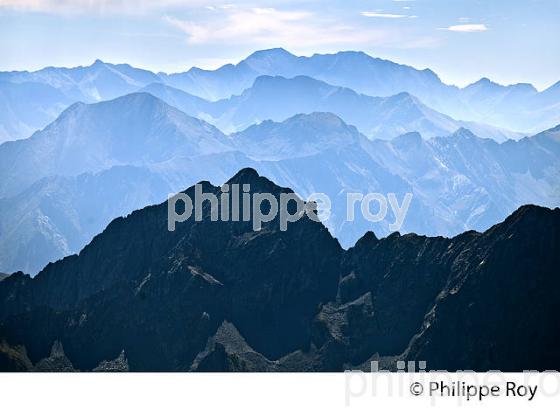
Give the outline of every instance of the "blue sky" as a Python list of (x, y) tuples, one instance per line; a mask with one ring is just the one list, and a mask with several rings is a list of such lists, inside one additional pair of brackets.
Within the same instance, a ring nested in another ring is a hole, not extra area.
[(51, 65), (58, 66), (89, 65), (97, 58), (110, 62), (126, 62), (139, 67), (170, 72), (184, 71), (193, 66), (215, 68), (227, 62), (236, 62), (258, 49), (281, 47), (299, 55), (347, 50), (360, 50), (372, 55), (421, 68), (430, 67), (446, 82), (463, 86), (485, 76), (503, 84), (530, 82), (542, 89), (560, 80), (560, 0), (431, 0), (263, 1), (253, 2), (192, 0), (188, 1), (168, 0), (155, 1), (137, 0), (0, 0), (0, 70), (36, 69)]

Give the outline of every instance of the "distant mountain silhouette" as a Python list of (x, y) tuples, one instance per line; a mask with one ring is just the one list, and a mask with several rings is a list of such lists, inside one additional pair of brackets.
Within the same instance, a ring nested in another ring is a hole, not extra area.
[(23, 187), (43, 177), (55, 175), (70, 176), (86, 172), (95, 172), (117, 165), (142, 165), (151, 164), (175, 157), (200, 155), (230, 150), (228, 139), (219, 130), (207, 123), (191, 117), (147, 93), (134, 93), (110, 101), (93, 104), (76, 103), (67, 109), (50, 125), (27, 139), (0, 145), (0, 173), (3, 177), (0, 183), (0, 197), (20, 192)]
[(426, 138), (447, 135), (462, 127), (467, 127), (482, 137), (492, 138), (498, 141), (519, 137), (515, 133), (480, 124), (457, 121), (426, 106), (413, 96), (405, 92), (385, 98), (365, 96), (347, 88), (336, 87), (310, 77), (300, 76), (289, 79), (282, 77), (259, 76), (255, 82), (240, 95), (208, 104), (200, 101), (193, 102), (193, 97), (186, 95), (179, 96), (177, 91), (164, 93), (160, 92), (154, 94), (171, 104), (176, 103), (187, 110), (189, 114), (204, 118), (213, 123), (225, 132), (240, 131), (253, 124), (266, 120), (281, 121), (299, 113), (330, 112), (339, 116), (346, 122), (355, 126), (363, 133), (372, 138), (390, 139), (403, 133), (413, 131), (419, 132)]
[(46, 263), (78, 251), (97, 234), (103, 231), (109, 221), (120, 215), (125, 215), (148, 204), (158, 203), (173, 191), (171, 184), (161, 175), (144, 167), (124, 166), (115, 166), (98, 173), (83, 173), (75, 177), (50, 176), (41, 179), (19, 194), (8, 200), (0, 200), (0, 225), (2, 232), (0, 236), (0, 258), (2, 265), (12, 271), (16, 268), (33, 274), (43, 268)]
[(217, 100), (240, 94), (252, 85), (255, 79), (261, 75), (291, 77), (303, 75), (337, 86), (345, 87), (369, 96), (386, 97), (404, 92), (411, 94), (433, 109), (459, 120), (483, 122), (494, 126), (512, 130), (533, 133), (554, 126), (560, 122), (558, 83), (539, 93), (531, 84), (500, 85), (485, 79), (463, 89), (443, 83), (431, 69), (418, 70), (413, 67), (370, 56), (362, 52), (346, 51), (330, 54), (315, 54), (309, 57), (298, 57), (283, 49), (259, 50), (235, 65), (229, 64), (215, 70), (203, 70), (194, 68), (185, 73), (162, 76), (162, 80), (172, 86), (206, 99)]
[[(451, 239), (394, 233), (383, 240), (368, 232), (354, 247), (345, 252), (322, 224), (304, 217), (281, 231), (277, 219), (264, 223), (261, 231), (254, 232), (250, 222), (213, 222), (206, 207), (201, 222), (190, 220), (177, 224), (175, 232), (167, 231), (167, 203), (138, 210), (124, 218), (117, 218), (81, 252), (48, 266), (33, 279), (19, 272), (0, 282), (0, 369), (5, 370), (41, 370), (222, 371), (332, 371), (367, 367), (372, 358), (391, 369), (398, 359), (426, 360), (428, 369), (506, 370), (510, 371), (560, 369), (560, 355), (554, 347), (559, 335), (556, 316), (560, 307), (558, 265), (559, 261), (560, 210), (526, 205), (485, 233), (467, 232)], [(252, 193), (267, 192), (277, 196), (286, 191), (250, 169), (242, 169), (228, 183), (250, 184)], [(204, 191), (220, 194), (220, 188), (203, 182)]]
[(241, 132), (231, 135), (232, 143), (239, 149), (255, 159), (276, 161), (304, 157), (309, 157), (331, 149), (340, 149), (351, 146), (368, 143), (367, 139), (353, 126), (347, 124), (340, 118), (334, 114), (322, 112), (316, 112), (308, 114), (298, 114), (282, 122), (275, 122), (271, 120), (267, 120), (257, 125), (252, 126)]
[(175, 87), (211, 100), (216, 100), (240, 93), (251, 85), (257, 77), (262, 75), (292, 77), (300, 75), (312, 77), (333, 84), (354, 89), (362, 93), (374, 96), (388, 96), (405, 91), (414, 94), (418, 91), (444, 87), (437, 75), (430, 70), (417, 70), (412, 67), (377, 58), (373, 58), (362, 52), (346, 51), (333, 54), (316, 54), (310, 57), (298, 57), (281, 48), (256, 51), (236, 65), (226, 65), (216, 70), (202, 70), (194, 68), (185, 73), (180, 73), (162, 77), (164, 81)]
[(48, 67), (34, 72), (22, 71), (0, 72), (0, 92), (2, 108), (0, 115), (0, 142), (7, 140), (14, 140), (28, 137), (35, 131), (41, 129), (52, 121), (65, 109), (75, 102), (84, 102), (88, 103), (111, 99), (134, 92), (152, 82), (160, 81), (157, 75), (148, 71), (132, 67), (127, 64), (112, 64), (96, 60), (92, 65), (71, 68), (57, 67)]
[(135, 91), (139, 88), (153, 82), (159, 81), (158, 75), (146, 70), (135, 68), (127, 64), (112, 64), (97, 60), (91, 65), (71, 68), (59, 67), (48, 67), (34, 72), (22, 71), (0, 72), (0, 80), (14, 83), (37, 82), (49, 85), (58, 89), (68, 97), (76, 101), (91, 102), (115, 98)]
[[(461, 88), (444, 84), (434, 72), (428, 69), (422, 70), (370, 56), (362, 52), (346, 51), (333, 54), (316, 54), (310, 57), (298, 57), (283, 49), (259, 50), (237, 64), (229, 64), (214, 70), (205, 70), (195, 67), (183, 73), (155, 73), (125, 64), (112, 64), (98, 60), (91, 65), (71, 68), (49, 67), (33, 72), (23, 71), (0, 72), (0, 90), (3, 112), (0, 116), (0, 141), (20, 139), (45, 126), (73, 102), (91, 103), (114, 98), (142, 90), (150, 92), (191, 115), (204, 119), (205, 110), (194, 112), (187, 111), (201, 103), (205, 106), (207, 102), (228, 99), (252, 87), (258, 78), (264, 76), (291, 78), (304, 76), (339, 87), (350, 89), (359, 94), (386, 98), (404, 93), (409, 94), (424, 107), (429, 107), (431, 114), (468, 123), (479, 123), (479, 130), (472, 124), (467, 127), (480, 136), (491, 129), (499, 135), (533, 134), (560, 123), (560, 96), (558, 83), (539, 93), (531, 84), (500, 85), (484, 78), (469, 86)], [(178, 91), (163, 88), (162, 84), (191, 95), (177, 97)], [(407, 129), (428, 135), (427, 129)], [(285, 108), (277, 105), (276, 112)], [(313, 111), (325, 111), (316, 107)], [(367, 134), (372, 130), (361, 130)], [(227, 119), (221, 118), (227, 126)], [(258, 118), (264, 120), (274, 118)]]
[(0, 81), (0, 143), (7, 141), (28, 137), (36, 130), (42, 128), (56, 118), (60, 112), (73, 102), (74, 100), (66, 96), (58, 89), (43, 83), (33, 82), (13, 83)]
[(301, 76), (289, 79), (282, 77), (259, 76), (252, 85), (237, 96), (213, 102), (208, 101), (161, 83), (153, 83), (140, 90), (148, 92), (190, 115), (210, 122), (225, 132), (239, 132), (263, 120), (281, 121), (299, 113), (329, 112), (339, 116), (348, 123), (354, 125), (363, 133), (371, 138), (390, 139), (403, 133), (413, 131), (419, 132), (426, 138), (447, 135), (462, 127), (468, 128), (481, 137), (491, 138), (500, 142), (510, 138), (518, 139), (520, 135), (503, 129), (473, 122), (458, 121), (429, 108), (407, 92), (384, 98), (361, 95), (348, 88), (335, 87), (309, 77)]

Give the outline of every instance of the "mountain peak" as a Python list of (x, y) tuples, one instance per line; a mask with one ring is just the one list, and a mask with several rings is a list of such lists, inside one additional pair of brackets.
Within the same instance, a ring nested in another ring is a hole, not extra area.
[(417, 98), (408, 92), (400, 92), (400, 93), (393, 95), (389, 97), (389, 101), (391, 101), (397, 103), (415, 103), (415, 104), (419, 102)]
[(280, 122), (266, 121), (251, 126), (245, 130), (234, 134), (232, 138), (237, 147), (254, 159), (269, 160), (290, 159), (314, 155), (330, 149), (338, 150), (360, 140), (361, 135), (355, 127), (347, 124), (340, 118), (334, 114), (327, 112), (313, 112), (308, 114), (297, 114)]
[(481, 79), (474, 83), (487, 84), (491, 84), (498, 85), (498, 84), (494, 82), (487, 77), (482, 77)]
[(374, 58), (362, 51), (350, 50), (344, 50), (346, 51), (341, 51), (335, 54), (335, 55), (348, 56), (361, 57)]
[(332, 126), (348, 126), (340, 117), (333, 113), (329, 112), (313, 112), (308, 114), (297, 114), (287, 119), (282, 122), (306, 121), (311, 122), (316, 122), (327, 125)]
[(254, 52), (246, 58), (246, 60), (250, 59), (268, 57), (280, 57), (278, 56), (287, 57), (295, 57), (295, 55), (294, 55), (283, 48), (279, 47), (275, 48), (274, 48), (259, 50)]
[(505, 90), (512, 95), (516, 95), (520, 96), (537, 94), (538, 90), (530, 83), (517, 83), (504, 86), (498, 86)]
[(560, 208), (557, 207), (553, 209), (537, 205), (523, 205), (516, 210), (501, 223), (494, 226), (485, 232), (485, 235), (489, 233), (494, 233), (498, 231), (506, 232), (508, 239), (511, 239), (512, 235), (528, 235), (551, 228), (554, 229), (555, 221), (560, 215)]
[(476, 135), (472, 133), (469, 129), (462, 127), (459, 128), (450, 136), (459, 139), (466, 139), (464, 140), (471, 139), (476, 139), (477, 137)]
[(493, 81), (486, 77), (482, 77), (482, 78), (475, 82), (470, 84), (465, 87), (466, 90), (469, 90), (477, 88), (499, 88), (503, 87), (503, 86)]
[(373, 231), (367, 231), (356, 243), (353, 247), (355, 250), (361, 248), (369, 248), (378, 243), (379, 243), (379, 239), (375, 234)]
[(48, 125), (50, 126), (59, 123), (64, 117), (85, 107), (112, 107), (116, 110), (120, 109), (119, 106), (126, 107), (126, 111), (130, 113), (132, 111), (137, 107), (142, 106), (148, 106), (151, 108), (160, 106), (167, 107), (172, 110), (176, 109), (168, 104), (167, 103), (148, 92), (142, 91), (138, 91), (108, 100), (102, 101), (95, 103), (85, 103), (81, 101), (74, 103), (64, 110), (54, 122)]
[(486, 77), (484, 77), (479, 80), (465, 87), (466, 90), (479, 89), (481, 88), (499, 90), (497, 89), (506, 90), (530, 93), (536, 93), (537, 91), (533, 85), (529, 83), (519, 83), (507, 85), (503, 85), (493, 81)]
[(251, 54), (251, 55), (241, 62), (241, 64), (245, 64), (255, 71), (261, 73), (267, 73), (277, 71), (286, 68), (294, 60), (298, 58), (282, 48), (273, 48), (271, 49), (257, 51)]
[[(211, 125), (199, 119), (194, 118), (146, 92), (128, 94), (111, 100), (90, 104), (76, 103), (69, 107), (53, 122), (44, 129), (33, 134), (29, 141), (21, 143), (22, 156), (29, 156), (42, 165), (35, 167), (36, 180), (49, 175), (74, 176), (86, 172), (97, 172), (115, 165), (145, 165), (169, 160), (180, 155), (186, 156), (211, 154), (230, 150), (230, 142), (225, 135)], [(18, 164), (19, 158), (12, 161), (14, 169), (21, 169), (26, 166)], [(24, 175), (20, 181), (26, 181), (28, 177)]]
[(256, 180), (256, 179), (260, 178), (260, 176), (257, 171), (253, 168), (249, 167), (246, 167), (237, 172), (233, 177), (232, 176), (228, 182), (228, 183), (237, 182), (245, 183)]
[(258, 172), (254, 168), (246, 167), (237, 172), (234, 176), (227, 181), (226, 184), (231, 185), (239, 185), (241, 186), (247, 184), (250, 186), (250, 192), (265, 192), (275, 193), (283, 189), (276, 185), (266, 177), (260, 176)]
[(111, 100), (103, 101), (96, 104), (104, 104), (123, 105), (127, 107), (133, 107), (142, 105), (146, 105), (152, 107), (162, 106), (163, 107), (167, 107), (174, 110), (174, 108), (152, 94), (148, 92), (144, 91), (138, 91), (115, 98)]

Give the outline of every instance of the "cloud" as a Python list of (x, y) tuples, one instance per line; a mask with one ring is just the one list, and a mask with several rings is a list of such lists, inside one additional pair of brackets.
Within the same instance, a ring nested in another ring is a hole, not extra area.
[(164, 9), (168, 7), (176, 7), (191, 8), (209, 5), (213, 2), (209, 0), (190, 0), (187, 2), (180, 0), (161, 0), (157, 1), (147, 0), (0, 0), (0, 8), (4, 8), (18, 11), (29, 12), (37, 12), (67, 15), (92, 13), (97, 14), (137, 14), (146, 13), (151, 11)]
[(382, 44), (391, 40), (388, 32), (377, 29), (358, 27), (318, 16), (308, 11), (290, 10), (280, 10), (273, 8), (246, 8), (236, 7), (225, 9), (215, 9), (206, 18), (197, 20), (187, 19), (181, 19), (171, 16), (165, 16), (164, 20), (177, 29), (185, 33), (189, 44), (221, 44), (225, 42), (238, 45), (245, 44), (253, 46), (278, 46), (299, 48), (326, 45)]
[(370, 11), (364, 11), (360, 13), (361, 15), (367, 17), (382, 18), (393, 19), (410, 18), (414, 18), (417, 16), (413, 16), (401, 14), (395, 14), (378, 12)]
[(442, 28), (439, 30), (445, 30), (457, 32), (483, 32), (489, 30), (487, 26), (484, 24), (461, 24), (459, 25), (453, 25), (446, 28)]

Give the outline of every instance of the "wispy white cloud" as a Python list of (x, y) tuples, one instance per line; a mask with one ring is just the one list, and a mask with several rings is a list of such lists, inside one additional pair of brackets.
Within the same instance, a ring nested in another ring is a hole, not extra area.
[(457, 32), (483, 32), (489, 30), (487, 26), (484, 24), (460, 24), (458, 25), (452, 25), (446, 28), (440, 28), (440, 30), (445, 30)]
[(169, 15), (164, 17), (165, 21), (185, 33), (189, 44), (215, 44), (227, 42), (232, 45), (249, 44), (255, 46), (263, 46), (280, 45), (284, 47), (309, 47), (321, 45), (370, 44), (383, 44), (391, 40), (391, 36), (388, 32), (378, 29), (358, 27), (323, 18), (309, 11), (289, 10), (280, 10), (273, 8), (248, 8), (237, 7), (217, 11), (203, 20), (180, 19)]
[(416, 18), (416, 16), (414, 16), (403, 14), (397, 14), (387, 13), (372, 11), (364, 11), (360, 13), (362, 16), (376, 18), (398, 19), (405, 18)]
[(212, 1), (208, 0), (190, 0), (186, 2), (182, 0), (160, 0), (156, 1), (150, 0), (0, 0), (0, 8), (12, 9), (12, 10), (28, 12), (37, 12), (68, 15), (93, 13), (98, 14), (116, 14), (120, 13), (131, 14), (139, 14), (171, 7), (191, 8), (195, 7), (208, 6), (212, 7)]

